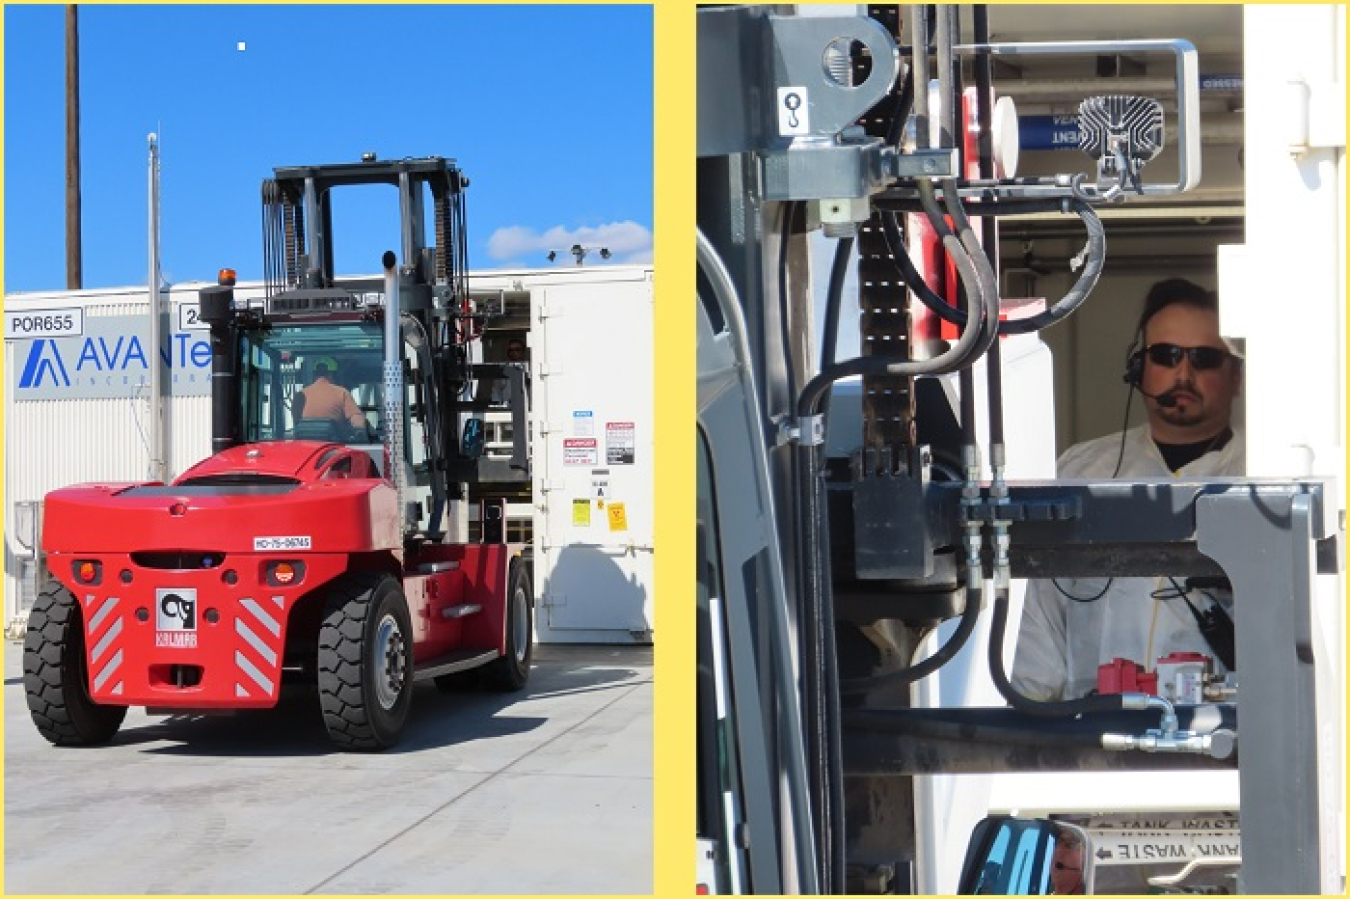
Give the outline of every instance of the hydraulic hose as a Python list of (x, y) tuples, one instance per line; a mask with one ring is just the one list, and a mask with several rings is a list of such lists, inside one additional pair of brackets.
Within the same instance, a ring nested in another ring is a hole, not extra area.
[(1037, 701), (1018, 692), (1011, 684), (1005, 672), (1002, 651), (1008, 616), (1009, 592), (1006, 587), (995, 587), (993, 613), (988, 648), (988, 659), (991, 677), (995, 686), (1006, 701), (1015, 708), (1028, 714), (1051, 717), (1070, 716), (1099, 711), (1117, 711), (1127, 708), (1122, 694), (1092, 696), (1074, 700), (1056, 701)]
[[(956, 267), (962, 284), (966, 286), (972, 305), (985, 309), (988, 319), (974, 338), (969, 361), (973, 361), (986, 350), (996, 334), (998, 313), (996, 290), (992, 296), (966, 247), (947, 225), (944, 213), (937, 204), (932, 180), (919, 178), (916, 183), (923, 209), (948, 256)], [(914, 45), (915, 111), (918, 124), (916, 143), (921, 150), (931, 147), (928, 95), (929, 63), (926, 50), (928, 38), (924, 10), (920, 6), (913, 13)], [(942, 98), (942, 114), (949, 116), (951, 105), (950, 63), (951, 57), (949, 20), (946, 12), (939, 7), (937, 14), (937, 38), (939, 66), (947, 66), (939, 80), (939, 91)], [(951, 138), (951, 128), (939, 127), (939, 143), (946, 144)], [(985, 334), (986, 326), (991, 333)]]
[[(843, 287), (847, 276), (847, 268), (856, 239), (850, 236), (838, 240), (832, 264), (828, 288), (825, 318), (822, 340), (820, 369), (823, 370), (834, 364), (837, 347), (839, 324), (842, 306)], [(820, 412), (827, 422), (831, 393), (827, 389), (820, 401)]]
[[(956, 84), (960, 77), (960, 67), (954, 64), (953, 36), (956, 32), (958, 8), (954, 5), (938, 6), (937, 25), (937, 48), (940, 74), (939, 91), (945, 127), (942, 132), (942, 146), (959, 146), (956, 136), (960, 131), (961, 114), (957, 97)], [(981, 296), (998, 295), (997, 276), (989, 259), (989, 255), (976, 236), (958, 195), (955, 178), (942, 181), (943, 195), (959, 241), (969, 257), (978, 278), (979, 289)], [(991, 344), (998, 330), (998, 303), (996, 299), (993, 305), (994, 315), (986, 323), (987, 333), (984, 337), (981, 353)], [(932, 209), (936, 204), (924, 204), (937, 229)], [(924, 197), (922, 186), (919, 194)], [(945, 221), (939, 214), (938, 219)]]
[(977, 623), (981, 605), (981, 597), (978, 590), (973, 597), (967, 593), (965, 606), (956, 629), (945, 643), (931, 655), (920, 662), (902, 669), (861, 677), (840, 680), (840, 693), (847, 695), (861, 695), (883, 686), (913, 683), (929, 675), (949, 662), (965, 646)]
[[(970, 213), (981, 217), (993, 215), (1019, 215), (1047, 211), (1072, 211), (1082, 219), (1088, 232), (1087, 257), (1082, 271), (1072, 288), (1049, 309), (1033, 317), (1002, 322), (997, 330), (1004, 334), (1021, 334), (1036, 331), (1062, 320), (1078, 308), (1095, 287), (1104, 266), (1106, 249), (1105, 229), (1095, 211), (1089, 204), (1077, 199), (1058, 199), (1003, 203), (983, 202), (967, 208)], [(952, 306), (932, 291), (918, 273), (904, 248), (903, 238), (894, 223), (892, 215), (882, 214), (882, 220), (889, 246), (908, 284), (923, 304), (944, 320), (957, 325), (965, 325), (967, 317), (966, 311)], [(914, 203), (886, 201), (883, 208), (887, 211), (928, 211), (924, 204), (914, 209)]]
[[(845, 843), (841, 711), (836, 638), (829, 557), (824, 548), (826, 498), (820, 465), (820, 447), (799, 442), (795, 458), (798, 476), (798, 507), (803, 510), (800, 527), (801, 582), (805, 588), (807, 613), (803, 621), (803, 647), (804, 671), (817, 672), (820, 676), (802, 679), (813, 698), (807, 709), (817, 752), (812, 755), (813, 775), (824, 826), (818, 837), (822, 848), (821, 881), (828, 893), (845, 892)], [(844, 284), (855, 238), (849, 237), (838, 240), (831, 268), (821, 351), (821, 369), (832, 366), (836, 350)], [(827, 417), (831, 392), (828, 388), (820, 395), (819, 408), (823, 419)]]
[[(981, 178), (994, 177), (992, 126), (992, 59), (987, 51), (982, 51), (975, 57), (974, 68), (976, 83), (978, 138), (978, 172)], [(987, 355), (986, 365), (991, 461), (997, 469), (1001, 460), (993, 457), (1003, 455), (1004, 425), (1002, 404), (1001, 343), (995, 340)], [(976, 45), (986, 45), (989, 40), (988, 8), (986, 4), (975, 4), (973, 21), (974, 37)], [(996, 260), (998, 249), (997, 221), (992, 217), (981, 217), (983, 243)], [(1000, 321), (1000, 331), (1006, 333), (1007, 325)]]
[(818, 459), (819, 447), (799, 442), (797, 452), (799, 506), (802, 510), (800, 545), (805, 593), (803, 607), (803, 682), (807, 699), (808, 734), (817, 750), (811, 757), (811, 777), (819, 803), (819, 838), (821, 849), (822, 882), (826, 893), (844, 893), (845, 835), (841, 725), (835, 627), (828, 553), (824, 552), (825, 510), (824, 487)]
[(911, 62), (911, 72), (913, 80), (913, 97), (916, 126), (916, 143), (919, 148), (926, 149), (930, 146), (929, 109), (928, 97), (929, 73), (929, 60), (928, 55), (929, 33), (926, 10), (924, 4), (917, 4), (911, 7), (911, 28), (913, 47), (913, 54)]
[(1106, 238), (1104, 226), (1093, 208), (1080, 200), (1074, 200), (1069, 205), (1084, 222), (1088, 235), (1084, 268), (1071, 290), (1050, 308), (1032, 317), (1006, 322), (1001, 329), (1005, 334), (1022, 334), (1040, 330), (1062, 320), (1076, 310), (1086, 299), (1095, 287), (1105, 264), (1106, 252)]
[(959, 325), (964, 325), (967, 317), (965, 310), (952, 306), (932, 290), (915, 267), (905, 247), (904, 237), (899, 228), (896, 218), (899, 213), (888, 210), (879, 210), (885, 239), (893, 260), (899, 265), (905, 283), (924, 305), (944, 320)]
[(778, 268), (780, 341), (783, 349), (787, 393), (788, 397), (795, 396), (797, 391), (796, 376), (789, 323), (789, 313), (788, 272), (789, 250), (793, 225), (804, 206), (799, 202), (789, 202), (784, 204), (781, 215), (779, 269)]
[[(1027, 726), (1014, 726), (997, 723), (975, 723), (924, 716), (923, 712), (946, 710), (908, 709), (899, 714), (891, 709), (845, 709), (843, 720), (845, 729), (875, 733), (897, 733), (912, 737), (965, 742), (1038, 747), (1051, 746), (1075, 746), (1087, 749), (1101, 749), (1101, 734), (1086, 730), (1080, 733)], [(965, 712), (973, 709), (959, 709)]]
[[(996, 299), (990, 325), (981, 353), (992, 343), (994, 332), (1027, 333), (1053, 324), (1074, 311), (1093, 289), (1105, 262), (1105, 231), (1091, 206), (1076, 198), (1068, 205), (1084, 219), (1088, 229), (1088, 259), (1082, 274), (1068, 294), (1047, 311), (1035, 317), (999, 325)], [(912, 13), (914, 102), (918, 129), (917, 141), (920, 148), (929, 147), (927, 87), (928, 81), (928, 31), (924, 7), (916, 6)], [(917, 273), (905, 250), (892, 215), (882, 214), (884, 232), (909, 286), (923, 303), (946, 321), (965, 325), (966, 312), (952, 307), (935, 294)], [(961, 234), (959, 243), (972, 259), (979, 257), (979, 283), (982, 292), (997, 295), (997, 276), (984, 251), (978, 247), (953, 181), (944, 182), (944, 194), (949, 210)], [(945, 76), (938, 80), (944, 117), (954, 121), (956, 110), (951, 76), (955, 71), (951, 49), (955, 10), (938, 7), (936, 19), (938, 64)], [(962, 266), (963, 253), (955, 249), (943, 217), (933, 197), (931, 183), (922, 179), (917, 182), (921, 208), (927, 215), (966, 284), (971, 285), (969, 266)], [(976, 65), (977, 89), (983, 90), (980, 100), (981, 152), (991, 145), (989, 63), (986, 55)], [(1034, 203), (992, 204), (995, 214), (1046, 209), (1065, 209), (1063, 201), (1053, 201), (1048, 205)], [(987, 14), (977, 7), (977, 27), (987, 31)], [(982, 163), (981, 179), (991, 178), (992, 174)], [(943, 129), (950, 140), (951, 130)]]
[[(977, 237), (959, 198), (955, 182), (949, 179), (943, 182), (943, 190), (947, 208), (959, 235), (959, 239), (971, 258), (980, 281), (980, 288), (983, 293), (995, 296), (993, 323), (998, 323), (998, 310), (1001, 305), (998, 299), (998, 279), (988, 252)], [(996, 332), (1002, 329), (1000, 325), (989, 330)], [(992, 342), (992, 335), (988, 340)]]
[(914, 360), (903, 357), (878, 355), (857, 357), (837, 363), (814, 376), (803, 388), (797, 403), (798, 420), (808, 419), (815, 414), (820, 397), (836, 381), (856, 375), (887, 375), (908, 376), (927, 374), (942, 374), (953, 371), (974, 361), (975, 355), (972, 351), (981, 330), (985, 316), (981, 314), (975, 323), (968, 321), (960, 336), (946, 352), (927, 360)]
[(907, 69), (895, 110), (887, 131), (886, 143), (898, 150), (902, 145), (904, 129), (913, 106), (914, 94), (914, 71), (912, 66)]
[(1004, 442), (1004, 420), (1002, 402), (1001, 345), (997, 340), (986, 355), (986, 373), (989, 422), (989, 440), (991, 447), (1001, 447)]

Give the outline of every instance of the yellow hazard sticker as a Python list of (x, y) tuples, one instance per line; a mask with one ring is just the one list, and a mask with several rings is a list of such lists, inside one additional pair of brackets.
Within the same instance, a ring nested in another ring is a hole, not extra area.
[(573, 499), (573, 526), (588, 527), (591, 525), (591, 514), (590, 501), (587, 499)]
[(620, 502), (611, 502), (607, 507), (610, 531), (626, 531), (628, 528), (624, 503)]

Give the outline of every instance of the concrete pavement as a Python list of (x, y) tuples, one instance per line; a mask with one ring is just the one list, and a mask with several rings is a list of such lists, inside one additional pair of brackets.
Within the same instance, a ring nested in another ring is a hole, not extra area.
[(522, 694), (441, 693), (428, 683), (418, 685), (403, 742), (382, 754), (345, 754), (331, 749), (312, 694), (287, 695), (276, 709), (208, 717), (149, 717), (133, 708), (112, 744), (94, 748), (55, 748), (42, 739), (29, 720), (22, 683), (22, 644), (5, 642), (5, 893), (10, 894), (182, 893), (357, 894), (650, 893), (652, 888), (652, 651), (650, 647), (545, 645), (537, 647), (530, 683)]

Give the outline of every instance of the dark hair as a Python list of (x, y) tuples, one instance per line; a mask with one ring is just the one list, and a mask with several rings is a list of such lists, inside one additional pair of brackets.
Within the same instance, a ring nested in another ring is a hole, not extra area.
[(1183, 278), (1171, 278), (1155, 283), (1146, 296), (1136, 332), (1141, 336), (1152, 317), (1165, 308), (1180, 304), (1218, 313), (1218, 301), (1217, 294)]

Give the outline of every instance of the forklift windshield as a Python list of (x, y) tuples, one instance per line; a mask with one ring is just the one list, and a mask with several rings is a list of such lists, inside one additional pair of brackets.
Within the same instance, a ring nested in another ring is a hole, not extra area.
[(369, 424), (369, 431), (343, 426), (320, 438), (346, 443), (373, 443), (377, 438), (382, 399), (383, 329), (379, 323), (365, 320), (335, 323), (331, 319), (318, 323), (286, 323), (244, 333), (241, 337), (240, 391), (243, 410), (243, 441), (248, 442), (318, 436), (307, 432), (297, 433), (294, 400), (299, 391), (315, 381), (317, 365), (325, 367), (329, 381), (348, 390)]

